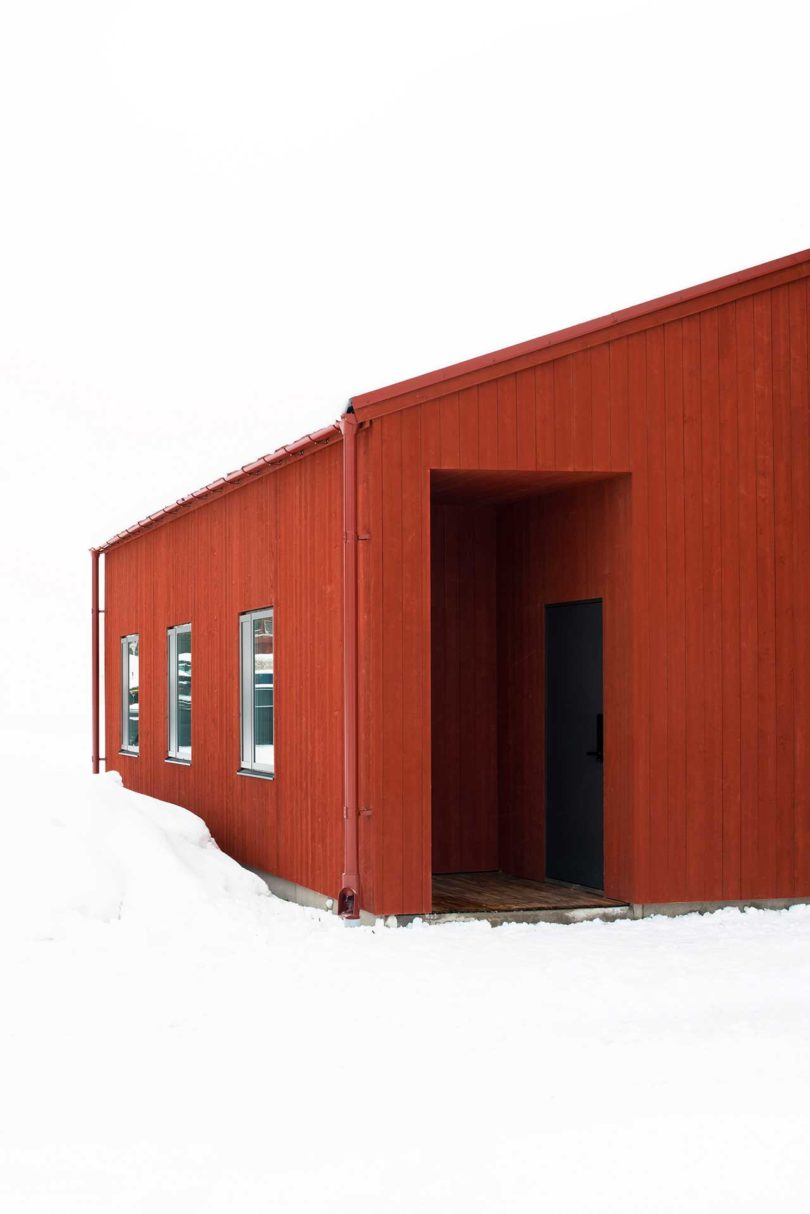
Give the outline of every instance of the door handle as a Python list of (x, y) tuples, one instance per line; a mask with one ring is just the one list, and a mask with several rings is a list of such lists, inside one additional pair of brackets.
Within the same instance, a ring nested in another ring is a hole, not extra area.
[(596, 758), (598, 762), (604, 762), (603, 736), (604, 732), (603, 727), (603, 712), (596, 715), (596, 749), (586, 752), (587, 756)]

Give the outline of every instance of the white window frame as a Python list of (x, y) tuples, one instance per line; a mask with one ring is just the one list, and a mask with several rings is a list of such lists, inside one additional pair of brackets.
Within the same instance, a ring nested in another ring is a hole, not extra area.
[[(120, 752), (132, 755), (139, 755), (139, 743), (133, 746), (129, 741), (129, 643), (135, 640), (138, 644), (138, 661), (140, 657), (139, 634), (132, 633), (121, 637), (120, 644), (121, 690), (121, 709)], [(139, 677), (138, 698), (139, 718), (138, 737), (140, 741), (140, 679)]]
[[(192, 754), (192, 745), (187, 748), (188, 753), (181, 753), (178, 743), (178, 701), (177, 668), (178, 641), (181, 636), (187, 634), (191, 637), (191, 622), (171, 627), (167, 631), (168, 683), (168, 710), (167, 714), (168, 728), (168, 761), (190, 765)], [(193, 685), (193, 655), (192, 657), (192, 687)], [(193, 707), (191, 727), (193, 737)]]
[[(240, 705), (241, 771), (267, 777), (275, 777), (276, 715), (275, 646), (275, 608), (271, 606), (241, 614), (239, 618), (240, 658)], [(272, 723), (273, 729), (273, 764), (262, 764), (254, 759), (254, 713), (255, 675), (253, 645), (253, 629), (255, 620), (269, 618), (273, 621), (273, 654), (274, 662)]]

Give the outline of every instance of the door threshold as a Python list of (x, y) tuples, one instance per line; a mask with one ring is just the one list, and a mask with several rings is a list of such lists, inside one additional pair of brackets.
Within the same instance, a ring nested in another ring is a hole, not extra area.
[(554, 880), (537, 881), (498, 871), (434, 874), (432, 914), (472, 915), (529, 912), (600, 910), (625, 907), (627, 904), (606, 897), (603, 892)]

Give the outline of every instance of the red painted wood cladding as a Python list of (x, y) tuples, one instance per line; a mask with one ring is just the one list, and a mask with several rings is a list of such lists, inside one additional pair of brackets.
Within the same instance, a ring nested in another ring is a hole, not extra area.
[(498, 652), (496, 622), (496, 510), (491, 506), (434, 503), (432, 529), (432, 730), (433, 777), (432, 794), (432, 872), (492, 871), (499, 867), (497, 758), (499, 730), (497, 703)]
[[(701, 295), (626, 323), (628, 332), (587, 333), (580, 348), (524, 354), (515, 373), (490, 365), (463, 374), (463, 388), (440, 395), (427, 385), (359, 405), (365, 428), (360, 469), (368, 544), (364, 643), (368, 649), (361, 699), (366, 756), (363, 794), (373, 811), (366, 839), (378, 911), (425, 911), (431, 904), (431, 651), (431, 468), (627, 474), (629, 489), (593, 488), (594, 494), (613, 493), (629, 538), (620, 575), (625, 600), (612, 603), (606, 590), (606, 663), (625, 664), (628, 695), (615, 698), (605, 728), (625, 731), (628, 766), (606, 770), (606, 894), (642, 902), (810, 895), (810, 425), (808, 421), (808, 264), (789, 266), (784, 283), (767, 277), (727, 287), (713, 300)], [(566, 546), (587, 545), (587, 526), (572, 519), (569, 540), (558, 538), (559, 560), (586, 561)], [(543, 846), (539, 826), (522, 841), (524, 872)], [(593, 571), (584, 565), (571, 594), (579, 598)], [(513, 777), (542, 785), (538, 770)], [(502, 717), (500, 744), (511, 734)]]
[[(552, 600), (602, 596), (605, 606), (605, 868), (607, 895), (642, 903), (810, 896), (810, 456), (808, 253), (358, 399), (359, 849), (364, 906), (381, 914), (429, 911), (433, 868), (500, 865), (520, 874), (543, 875), (542, 606)], [(106, 553), (106, 754), (131, 787), (186, 805), (204, 815), (221, 845), (241, 860), (329, 894), (337, 894), (342, 859), (341, 442), (336, 441), (175, 513), (112, 545)], [(239, 776), (238, 614), (268, 604), (277, 610), (277, 778), (271, 783)], [(189, 769), (165, 764), (166, 628), (189, 619), (194, 629), (193, 763)], [(142, 741), (140, 758), (119, 757), (119, 637), (131, 631), (141, 636)], [(432, 803), (443, 805), (443, 819), (432, 822)]]
[[(108, 768), (120, 771), (126, 786), (187, 807), (203, 816), (219, 844), (238, 860), (335, 897), (338, 893), (342, 852), (342, 599), (341, 449), (339, 444), (318, 450), (196, 510), (111, 549), (106, 555), (106, 751)], [(240, 759), (238, 665), (240, 612), (272, 605), (275, 612), (276, 778), (272, 781), (237, 775)], [(166, 763), (167, 627), (191, 621), (193, 659), (192, 762), (189, 767)], [(133, 631), (140, 635), (141, 738), (138, 758), (119, 755), (120, 687), (119, 637)]]

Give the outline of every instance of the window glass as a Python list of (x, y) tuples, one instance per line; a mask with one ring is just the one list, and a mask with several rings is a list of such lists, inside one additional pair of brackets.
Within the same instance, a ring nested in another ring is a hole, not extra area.
[(185, 624), (168, 629), (168, 640), (169, 685), (168, 689), (169, 723), (168, 753), (170, 758), (191, 761), (192, 693), (192, 651), (191, 624)]
[(253, 759), (257, 764), (272, 769), (274, 760), (273, 729), (273, 614), (255, 618), (253, 622), (253, 658), (254, 680), (253, 712), (254, 720), (253, 743)]
[(244, 769), (273, 775), (275, 768), (274, 703), (274, 619), (272, 607), (244, 614), (240, 619), (240, 636), (241, 752), (241, 764)]
[(121, 644), (122, 654), (122, 749), (137, 752), (139, 748), (139, 637), (135, 634), (122, 638)]

